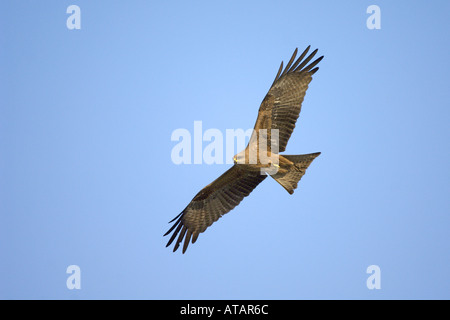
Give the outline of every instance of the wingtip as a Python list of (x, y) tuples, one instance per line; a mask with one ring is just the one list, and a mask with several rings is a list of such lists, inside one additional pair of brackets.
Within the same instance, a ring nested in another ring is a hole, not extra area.
[(184, 212), (184, 210), (174, 218), (167, 223), (171, 223), (181, 216)]
[(319, 67), (317, 67), (309, 71), (309, 73), (311, 76), (315, 74), (319, 69)]

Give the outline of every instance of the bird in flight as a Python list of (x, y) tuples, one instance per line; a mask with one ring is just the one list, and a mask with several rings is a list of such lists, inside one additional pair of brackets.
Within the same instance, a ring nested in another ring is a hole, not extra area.
[(183, 241), (183, 252), (184, 254), (190, 242), (195, 243), (199, 235), (203, 232), (223, 215), (232, 210), (247, 196), (269, 175), (291, 194), (311, 163), (321, 152), (302, 155), (280, 155), (279, 152), (283, 152), (292, 133), (299, 115), (305, 94), (312, 77), (319, 69), (316, 65), (324, 58), (322, 56), (309, 63), (317, 53), (317, 49), (307, 56), (310, 46), (296, 59), (297, 48), (283, 70), (283, 61), (267, 94), (261, 103), (254, 129), (247, 146), (244, 150), (234, 156), (234, 165), (219, 177), (200, 191), (180, 214), (168, 223), (174, 223), (164, 236), (172, 234), (166, 246), (170, 246), (176, 238), (173, 251), (175, 252)]

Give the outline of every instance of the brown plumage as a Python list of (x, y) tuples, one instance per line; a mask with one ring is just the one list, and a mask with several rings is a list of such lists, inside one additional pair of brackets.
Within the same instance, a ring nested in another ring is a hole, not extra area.
[[(175, 222), (172, 226), (163, 236), (173, 233), (167, 244), (168, 247), (175, 239), (174, 252), (178, 249), (183, 240), (183, 253), (185, 252), (190, 242), (195, 243), (200, 233), (204, 232), (209, 226), (234, 208), (247, 196), (266, 178), (268, 174), (284, 187), (291, 195), (297, 187), (297, 184), (311, 163), (320, 153), (301, 155), (279, 155), (278, 152), (283, 152), (295, 127), (306, 91), (314, 73), (319, 69), (316, 65), (322, 60), (323, 56), (308, 64), (317, 52), (317, 48), (306, 58), (310, 47), (309, 45), (296, 61), (297, 50), (296, 48), (285, 69), (282, 62), (274, 81), (260, 106), (254, 130), (246, 149), (234, 156), (234, 165), (217, 179), (201, 190), (181, 213), (170, 222)], [(259, 148), (265, 145), (265, 149)]]

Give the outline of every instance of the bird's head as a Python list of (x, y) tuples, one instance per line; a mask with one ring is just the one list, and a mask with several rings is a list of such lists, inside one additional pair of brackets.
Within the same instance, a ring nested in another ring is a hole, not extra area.
[(233, 157), (233, 160), (235, 164), (244, 164), (246, 163), (245, 159), (246, 155), (245, 156), (245, 151), (243, 151), (237, 154)]

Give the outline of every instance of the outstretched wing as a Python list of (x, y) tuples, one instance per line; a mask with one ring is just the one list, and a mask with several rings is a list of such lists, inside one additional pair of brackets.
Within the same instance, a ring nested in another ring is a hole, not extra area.
[(267, 129), (267, 140), (271, 141), (268, 147), (269, 150), (275, 151), (275, 145), (276, 141), (271, 140), (271, 130), (278, 129), (278, 152), (283, 152), (293, 131), (300, 112), (302, 103), (308, 86), (312, 79), (312, 75), (320, 68), (314, 67), (322, 60), (323, 55), (308, 65), (317, 52), (317, 48), (305, 59), (304, 59), (310, 48), (309, 45), (294, 63), (297, 52), (296, 48), (284, 71), (282, 62), (278, 72), (272, 85), (262, 102), (259, 110), (251, 141), (255, 143), (259, 140), (256, 137), (260, 134), (260, 129)]
[(200, 191), (183, 211), (170, 222), (176, 221), (164, 236), (173, 233), (166, 246), (170, 245), (178, 235), (173, 251), (176, 251), (184, 237), (183, 253), (185, 252), (191, 239), (193, 244), (197, 239), (199, 234), (203, 232), (223, 215), (227, 213), (237, 206), (244, 198), (250, 194), (253, 189), (267, 177), (259, 172), (251, 172), (234, 165), (217, 179)]

